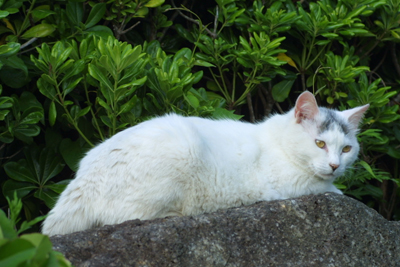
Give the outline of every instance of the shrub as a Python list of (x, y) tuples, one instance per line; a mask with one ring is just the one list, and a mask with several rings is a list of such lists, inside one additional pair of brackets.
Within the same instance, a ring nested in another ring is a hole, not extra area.
[(0, 265), (9, 267), (16, 266), (38, 266), (65, 267), (72, 266), (70, 262), (65, 259), (61, 253), (52, 250), (52, 244), (48, 236), (37, 233), (26, 234), (19, 236), (17, 235), (21, 233), (37, 222), (42, 220), (43, 216), (29, 222), (23, 221), (19, 230), (16, 229), (16, 223), (20, 220), (18, 216), (22, 207), (22, 203), (20, 199), (18, 199), (15, 192), (13, 200), (7, 199), (10, 207), (11, 218), (9, 220), (3, 210), (0, 210)]
[(0, 47), (0, 109), (1, 173), (2, 195), (0, 199), (1, 206), (8, 206), (5, 197), (11, 198), (16, 191), (23, 204), (23, 218), (29, 221), (47, 212), (73, 175), (79, 160), (90, 147), (124, 129), (156, 115), (172, 112), (188, 115), (219, 118), (245, 119), (254, 122), (274, 112), (282, 112), (291, 107), (298, 93), (308, 89), (315, 94), (320, 104), (341, 109), (371, 103), (359, 139), (362, 148), (359, 160), (344, 178), (338, 179), (337, 184), (346, 194), (356, 197), (376, 209), (388, 219), (399, 219), (399, 174), (400, 144), (398, 78), (400, 71), (396, 46), (400, 39), (399, 15), (400, 1), (364, 0), (326, 0), (294, 3), (288, 0), (273, 1), (215, 0), (203, 1), (201, 6), (190, 4), (177, 5), (172, 1), (155, 0), (93, 1), (29, 1), (6, 0), (0, 4), (1, 32)]

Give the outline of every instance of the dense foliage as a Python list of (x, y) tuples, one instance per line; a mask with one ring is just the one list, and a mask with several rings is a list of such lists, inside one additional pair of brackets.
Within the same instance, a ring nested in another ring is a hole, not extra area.
[(283, 112), (289, 109), (300, 92), (307, 90), (314, 92), (321, 105), (341, 109), (370, 104), (359, 138), (362, 148), (359, 160), (346, 176), (337, 181), (337, 186), (347, 194), (357, 198), (377, 210), (388, 219), (400, 220), (399, 195), (400, 145), (399, 84), (400, 70), (398, 46), (400, 39), (400, 0), (360, 0), (282, 1), (206, 0), (199, 3), (195, 1), (129, 0), (92, 1), (74, 0), (55, 1), (43, 0), (0, 0), (0, 164), (0, 205), (6, 211), (9, 205), (6, 198), (21, 200), (23, 212), (20, 217), (28, 221), (46, 214), (71, 178), (83, 153), (95, 145), (125, 128), (136, 124), (152, 116), (169, 112), (205, 117), (243, 119), (254, 122), (273, 112)]

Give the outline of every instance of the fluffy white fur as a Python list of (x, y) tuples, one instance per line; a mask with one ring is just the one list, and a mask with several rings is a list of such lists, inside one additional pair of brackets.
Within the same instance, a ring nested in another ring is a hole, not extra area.
[[(313, 94), (306, 92), (299, 96), (295, 108), (283, 115), (275, 115), (261, 123), (255, 124), (229, 120), (215, 120), (192, 117), (184, 117), (172, 114), (150, 120), (125, 130), (90, 150), (80, 163), (80, 167), (75, 178), (61, 195), (58, 201), (43, 225), (43, 233), (50, 235), (69, 233), (107, 224), (116, 224), (132, 219), (150, 219), (168, 216), (194, 215), (219, 209), (251, 204), (258, 201), (290, 198), (308, 194), (322, 193), (327, 191), (341, 193), (332, 183), (336, 177), (342, 175), (346, 168), (354, 162), (360, 149), (355, 136), (359, 122), (369, 105), (341, 112), (334, 111), (340, 121), (351, 129), (346, 135), (333, 123), (329, 130), (321, 132), (320, 127), (327, 118), (326, 109), (318, 108)], [(320, 148), (315, 144), (316, 139), (326, 142), (326, 147)], [(347, 154), (341, 151), (347, 145), (353, 146)], [(335, 170), (329, 165), (333, 164), (339, 166)]]

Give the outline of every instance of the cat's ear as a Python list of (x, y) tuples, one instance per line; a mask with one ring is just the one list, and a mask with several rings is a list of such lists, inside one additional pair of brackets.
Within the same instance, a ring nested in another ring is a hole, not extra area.
[(362, 118), (363, 118), (365, 113), (368, 109), (369, 108), (369, 104), (362, 106), (347, 110), (341, 112), (343, 116), (347, 119), (351, 126), (352, 126), (353, 130), (357, 130), (360, 122)]
[(306, 119), (314, 119), (315, 117), (319, 112), (318, 106), (315, 98), (313, 94), (307, 91), (304, 91), (298, 98), (296, 102), (295, 109), (295, 114), (296, 122), (299, 123)]

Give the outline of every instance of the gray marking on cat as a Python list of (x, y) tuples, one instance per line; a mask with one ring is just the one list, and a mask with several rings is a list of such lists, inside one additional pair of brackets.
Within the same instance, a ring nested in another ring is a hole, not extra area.
[(332, 130), (335, 125), (338, 126), (337, 128), (347, 135), (350, 131), (348, 126), (347, 124), (342, 118), (338, 117), (335, 111), (323, 108), (319, 109), (324, 112), (326, 116), (319, 128), (320, 132), (321, 133), (330, 130)]

